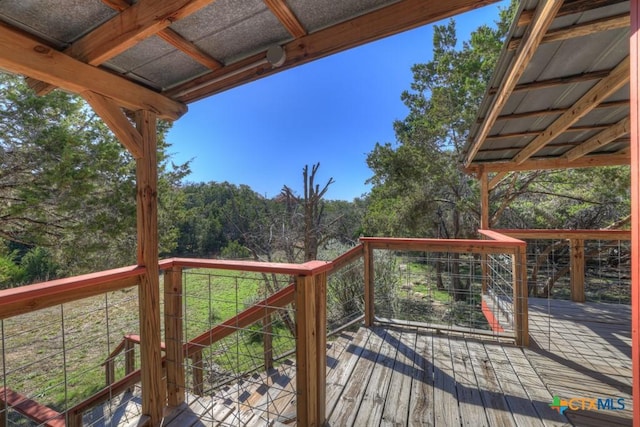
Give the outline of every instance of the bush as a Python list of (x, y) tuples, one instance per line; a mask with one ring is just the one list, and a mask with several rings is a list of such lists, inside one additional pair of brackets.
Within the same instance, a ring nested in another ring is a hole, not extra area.
[(243, 259), (251, 257), (251, 252), (245, 247), (236, 241), (230, 241), (221, 251), (221, 257), (224, 259)]

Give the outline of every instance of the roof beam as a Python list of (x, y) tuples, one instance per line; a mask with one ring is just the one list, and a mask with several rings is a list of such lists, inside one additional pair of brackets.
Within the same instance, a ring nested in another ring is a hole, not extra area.
[(629, 81), (630, 74), (630, 61), (628, 56), (611, 71), (608, 77), (601, 80), (584, 95), (566, 112), (557, 119), (545, 130), (514, 157), (513, 162), (520, 164), (529, 158), (567, 129), (595, 108), (599, 104)]
[[(75, 42), (63, 52), (69, 56), (91, 65), (99, 65), (125, 51), (141, 41), (155, 34), (168, 27), (172, 22), (184, 18), (216, 0), (140, 0)], [(30, 86), (40, 94), (49, 92), (52, 88), (30, 81)], [(113, 7), (120, 8), (124, 5), (122, 1), (114, 0), (109, 0), (108, 4)]]
[[(537, 110), (520, 113), (515, 113), (504, 115), (499, 116), (497, 120), (508, 120), (525, 118), (542, 116), (549, 115), (558, 115), (564, 113), (570, 109), (568, 108), (558, 108), (556, 109)], [(610, 108), (629, 107), (629, 100), (619, 100), (615, 101), (604, 102), (598, 105), (593, 109), (605, 109)]]
[(284, 0), (264, 0), (264, 2), (283, 25), (294, 38), (299, 38), (304, 36), (308, 33)]
[(601, 147), (606, 145), (622, 136), (627, 135), (630, 131), (630, 118), (628, 116), (605, 130), (599, 133), (566, 153), (564, 156), (570, 163), (581, 157)]
[[(544, 130), (540, 130), (538, 131), (531, 131), (517, 132), (501, 134), (492, 135), (488, 136), (485, 140), (489, 140), (494, 141), (496, 140), (507, 139), (529, 137), (535, 137), (541, 135)], [(589, 125), (579, 126), (567, 128), (564, 132), (582, 132), (596, 130), (601, 130), (606, 129), (611, 125), (605, 124), (600, 125)]]
[(177, 96), (182, 102), (191, 102), (202, 98), (260, 78), (272, 74), (354, 47), (436, 21), (483, 6), (493, 3), (497, 0), (402, 0), (367, 14), (305, 36), (290, 42), (284, 46), (287, 56), (285, 63), (280, 67), (274, 68), (267, 64), (255, 65), (265, 59), (265, 54), (261, 53), (250, 57), (167, 91), (170, 96)]
[(518, 165), (510, 161), (501, 162), (479, 163), (467, 168), (468, 171), (476, 171), (481, 165), (486, 173), (502, 173), (506, 174), (511, 171), (515, 172), (537, 170), (565, 169), (574, 168), (587, 168), (605, 166), (627, 166), (630, 162), (630, 157), (628, 149), (623, 149), (613, 154), (599, 155), (589, 155), (581, 157), (572, 162), (563, 157), (545, 158), (538, 158), (530, 159)]
[[(542, 44), (565, 40), (573, 38), (581, 37), (600, 32), (630, 27), (630, 16), (627, 12), (623, 14), (604, 18), (553, 30), (548, 32), (542, 39)], [(508, 43), (508, 50), (515, 50), (520, 44), (522, 39), (518, 38), (514, 38)]]
[(539, 3), (532, 22), (528, 27), (511, 63), (510, 67), (502, 81), (490, 105), (488, 112), (470, 149), (465, 162), (465, 166), (469, 166), (480, 147), (480, 143), (486, 138), (513, 90), (541, 42), (543, 37), (561, 6), (563, 2), (552, 0), (546, 0)]
[[(560, 17), (583, 12), (618, 3), (624, 2), (629, 0), (565, 0), (562, 6), (556, 15)], [(535, 10), (526, 10), (521, 13), (518, 23), (518, 26), (526, 25), (530, 23), (534, 14)]]
[(83, 63), (41, 43), (28, 35), (5, 24), (0, 23), (0, 67), (10, 72), (27, 76), (53, 84), (71, 92), (79, 94), (90, 90), (113, 100), (118, 106), (133, 110), (148, 110), (156, 113), (164, 119), (175, 120), (187, 111), (187, 106), (111, 73)]
[[(157, 32), (157, 36), (161, 38), (201, 64), (212, 70), (222, 68), (223, 64), (202, 50), (193, 43), (176, 32), (169, 27)], [(123, 11), (131, 6), (130, 0), (101, 0), (110, 7), (120, 12)]]
[[(560, 85), (578, 83), (595, 80), (598, 80), (607, 76), (610, 70), (603, 70), (599, 71), (590, 72), (544, 80), (535, 81), (516, 85), (512, 93), (523, 91), (548, 88), (549, 87), (554, 87)], [(498, 91), (495, 87), (489, 90), (488, 94), (494, 94)]]

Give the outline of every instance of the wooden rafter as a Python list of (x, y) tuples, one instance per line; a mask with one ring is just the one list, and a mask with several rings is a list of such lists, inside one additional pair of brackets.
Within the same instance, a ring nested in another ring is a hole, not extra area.
[[(63, 52), (69, 56), (91, 65), (99, 65), (125, 51), (146, 38), (155, 34), (168, 27), (173, 22), (188, 16), (215, 0), (141, 0), (123, 10), (120, 14), (99, 26), (89, 33), (75, 42)], [(40, 94), (52, 89), (31, 81), (31, 86)], [(123, 6), (122, 1), (108, 0), (111, 6), (115, 5), (119, 8)]]
[(187, 107), (181, 103), (129, 81), (123, 78), (79, 61), (41, 43), (28, 35), (5, 24), (0, 24), (0, 67), (10, 72), (23, 75), (44, 81), (74, 93), (81, 94), (87, 91), (95, 92), (105, 97), (109, 98), (119, 106), (132, 110), (147, 110), (155, 112), (161, 117), (170, 120), (175, 120), (187, 111)]
[(537, 9), (532, 22), (528, 27), (513, 59), (509, 70), (503, 79), (492, 101), (484, 121), (479, 130), (468, 154), (466, 159), (465, 166), (469, 165), (480, 147), (479, 142), (484, 140), (489, 133), (496, 120), (506, 103), (509, 96), (512, 92), (534, 54), (542, 39), (561, 6), (563, 2), (559, 1), (548, 0), (540, 2)]
[[(610, 70), (602, 70), (597, 71), (568, 76), (519, 84), (513, 89), (513, 93), (524, 91), (527, 91), (546, 88), (561, 85), (585, 82), (594, 80), (598, 80), (607, 76)], [(496, 87), (489, 89), (489, 94), (494, 94), (498, 91)]]
[[(222, 63), (176, 32), (169, 27), (157, 32), (157, 36), (161, 38), (209, 69), (214, 70), (221, 68), (223, 65)], [(101, 0), (110, 7), (120, 12), (121, 12), (130, 7), (131, 3), (127, 0)]]
[[(630, 21), (629, 13), (603, 18), (563, 28), (555, 29), (547, 33), (542, 39), (542, 43), (548, 43), (565, 40), (578, 37), (581, 37), (600, 32), (629, 27)], [(508, 50), (515, 50), (521, 44), (521, 39), (516, 38), (511, 40), (508, 46)]]
[[(516, 138), (535, 137), (540, 135), (545, 131), (525, 131), (523, 132), (516, 132), (503, 134), (499, 134), (488, 136), (485, 140), (497, 141), (495, 140), (511, 139)], [(602, 124), (604, 125), (591, 125), (577, 126), (565, 129), (564, 132), (581, 132), (597, 130), (602, 130), (607, 128), (611, 125)]]
[(604, 78), (594, 86), (584, 95), (566, 112), (557, 119), (545, 130), (514, 157), (513, 161), (517, 164), (519, 164), (525, 161), (587, 114), (591, 111), (600, 103), (620, 88), (629, 81), (629, 74), (630, 66), (629, 57), (625, 57), (611, 72), (608, 77)]
[(510, 171), (516, 172), (537, 170), (552, 169), (581, 168), (587, 168), (603, 166), (624, 166), (629, 165), (630, 158), (629, 153), (629, 149), (625, 148), (613, 154), (599, 155), (589, 155), (581, 157), (572, 162), (563, 157), (545, 158), (532, 158), (518, 165), (510, 161), (481, 163), (482, 164), (473, 165), (466, 170), (474, 173), (481, 165), (486, 173), (504, 173), (505, 175)]
[[(608, 6), (617, 3), (621, 3), (629, 0), (565, 0), (557, 15), (559, 17), (565, 16), (577, 13), (581, 13), (601, 7)], [(518, 23), (518, 26), (526, 25), (530, 23), (533, 17), (535, 10), (526, 10), (521, 13)]]
[(259, 53), (167, 91), (167, 95), (174, 96), (184, 102), (191, 102), (274, 73), (299, 65), (372, 41), (433, 22), (496, 2), (493, 0), (452, 0), (446, 1), (402, 0), (370, 13), (313, 33), (290, 42), (284, 46), (287, 56), (285, 63), (279, 69), (264, 65), (252, 66), (265, 58), (265, 53)]
[(305, 36), (307, 32), (303, 26), (287, 4), (286, 5), (285, 0), (264, 0), (264, 2), (283, 25), (293, 37), (298, 38)]
[[(529, 111), (521, 113), (515, 113), (504, 115), (499, 116), (497, 120), (511, 120), (534, 117), (553, 115), (557, 115), (562, 114), (569, 110), (569, 108), (558, 108), (556, 109), (550, 109)], [(616, 101), (604, 102), (596, 106), (594, 109), (604, 109), (611, 108), (628, 107), (629, 103), (628, 100), (618, 100)]]
[(630, 120), (628, 116), (605, 130), (599, 133), (583, 143), (566, 153), (565, 156), (570, 163), (581, 157), (596, 150), (597, 149), (614, 141), (620, 137), (628, 134), (630, 130)]

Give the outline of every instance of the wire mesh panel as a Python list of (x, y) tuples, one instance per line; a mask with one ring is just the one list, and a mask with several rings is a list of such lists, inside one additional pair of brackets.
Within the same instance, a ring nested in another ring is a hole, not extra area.
[(275, 295), (285, 294), (292, 281), (291, 277), (283, 275), (211, 270), (185, 270), (183, 274), (183, 329), (188, 348), (185, 364), (187, 397), (193, 405), (195, 399), (201, 410), (200, 419), (206, 422), (219, 422), (223, 425), (243, 425), (249, 422), (266, 423), (296, 418), (295, 399), (296, 395), (295, 378), (295, 313), (290, 303), (281, 304), (278, 299), (268, 299)]
[(327, 280), (327, 330), (330, 332), (349, 324), (362, 317), (364, 313), (364, 266), (362, 258), (361, 258), (337, 270), (332, 271)]
[[(588, 302), (601, 302), (623, 304), (630, 304), (631, 288), (630, 261), (631, 257), (630, 242), (622, 240), (583, 240), (580, 249), (583, 266), (579, 277), (573, 279), (583, 281), (584, 295), (584, 300)], [(529, 288), (530, 296), (557, 299), (571, 299), (582, 300), (579, 295), (572, 295), (572, 257), (572, 241), (567, 239), (528, 240)]]
[[(2, 398), (7, 404), (0, 417), (7, 426), (43, 425), (45, 420), (25, 414), (25, 404), (20, 402), (30, 402), (49, 416), (59, 413), (60, 419), (64, 419), (68, 410), (125, 375), (125, 353), (109, 359), (113, 351), (122, 341), (124, 336), (139, 329), (137, 288), (133, 287), (8, 318), (1, 322), (2, 342), (2, 376), (0, 380)], [(113, 425), (135, 419), (139, 414), (138, 398), (134, 390), (127, 393), (112, 392), (107, 388), (106, 395), (110, 402), (84, 414), (86, 425)]]
[[(483, 257), (478, 254), (435, 252), (396, 252), (385, 250), (374, 250), (375, 310), (376, 316), (393, 322), (404, 321), (440, 329), (475, 332), (492, 335), (496, 332), (483, 312)], [(509, 255), (503, 258), (494, 258), (488, 263), (495, 274), (508, 274), (511, 278), (512, 268)]]

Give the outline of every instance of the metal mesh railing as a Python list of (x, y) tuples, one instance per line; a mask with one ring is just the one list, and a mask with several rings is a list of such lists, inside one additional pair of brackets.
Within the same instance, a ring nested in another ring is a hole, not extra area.
[[(124, 335), (138, 330), (138, 292), (136, 286), (11, 317), (1, 321), (2, 345), (2, 376), (0, 380), (4, 395), (2, 400), (8, 403), (1, 417), (8, 426), (42, 425), (45, 420), (35, 421), (14, 405), (18, 401), (10, 399), (8, 393), (17, 393), (22, 400), (28, 399), (65, 417), (68, 410), (125, 375), (124, 353), (108, 361), (109, 356), (122, 340)], [(136, 394), (134, 390), (124, 395), (119, 391), (113, 393), (110, 404), (99, 407), (85, 414), (84, 425), (96, 425), (132, 421), (140, 414)], [(111, 366), (112, 377), (108, 380), (108, 376), (107, 361)]]
[(291, 277), (283, 275), (213, 270), (185, 270), (183, 274), (183, 320), (184, 342), (188, 343), (187, 357), (185, 361), (186, 380), (185, 385), (191, 400), (198, 398), (198, 404), (204, 405), (200, 418), (205, 421), (217, 422), (221, 425), (243, 425), (250, 421), (269, 423), (295, 416), (295, 399), (296, 395), (295, 378), (295, 312), (291, 304), (280, 306), (271, 305), (265, 298), (290, 285)]

